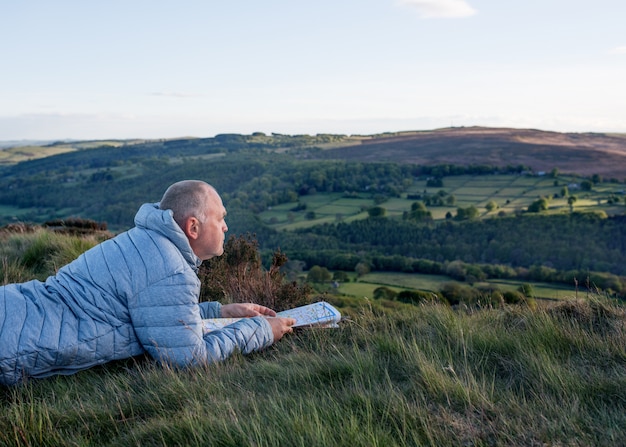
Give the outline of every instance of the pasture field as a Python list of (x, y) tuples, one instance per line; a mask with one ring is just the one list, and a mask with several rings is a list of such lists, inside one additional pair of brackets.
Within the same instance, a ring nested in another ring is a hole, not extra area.
[(82, 141), (62, 143), (47, 145), (42, 145), (20, 146), (10, 147), (0, 150), (0, 165), (13, 165), (20, 162), (48, 157), (78, 150), (91, 149), (107, 146), (119, 147), (125, 144), (136, 143), (140, 141), (101, 140), (99, 141)]
[(12, 165), (22, 161), (30, 160), (52, 156), (76, 150), (74, 148), (67, 146), (55, 146), (51, 147), (43, 146), (21, 146), (19, 147), (13, 147), (2, 150), (0, 150), (0, 165)]
[(28, 212), (29, 212), (29, 210), (21, 209), (17, 207), (4, 205), (0, 205), (0, 215), (7, 216), (13, 216), (17, 222), (17, 220), (22, 216)]
[[(373, 202), (370, 197), (347, 198), (341, 193), (328, 193), (326, 194), (315, 194), (300, 197), (299, 203), (294, 202), (277, 205), (261, 213), (261, 220), (266, 224), (278, 230), (292, 230), (309, 227), (319, 224), (366, 218), (367, 214), (366, 209), (371, 207)], [(315, 218), (308, 218), (306, 213), (314, 212)], [(299, 207), (304, 209), (295, 211)]]
[(29, 221), (34, 213), (37, 213), (37, 217), (41, 218), (44, 221), (58, 218), (62, 218), (71, 214), (71, 210), (64, 208), (59, 209), (43, 208), (22, 208), (4, 205), (0, 205), (0, 215), (9, 217), (12, 221), (16, 222), (25, 221), (23, 220)]
[[(433, 275), (390, 272), (373, 272), (362, 276), (357, 282), (351, 282), (341, 283), (337, 289), (339, 293), (357, 298), (373, 298), (374, 290), (379, 287), (384, 286), (398, 292), (404, 290), (439, 291), (447, 283), (452, 283), (466, 284), (456, 281), (447, 275)], [(580, 291), (576, 292), (575, 288), (564, 285), (534, 282), (527, 282), (508, 280), (491, 280), (475, 284), (475, 286), (489, 286), (496, 287), (502, 291), (516, 291), (523, 284), (529, 284), (533, 287), (535, 298), (554, 300), (559, 300), (575, 298), (577, 294), (579, 298), (586, 296), (587, 291)]]
[[(575, 287), (552, 283), (530, 282), (524, 282), (524, 284), (529, 284), (533, 287), (534, 293), (536, 298), (550, 299), (555, 300), (571, 299), (573, 298), (587, 296), (590, 292), (586, 290), (582, 290), (576, 291)], [(487, 282), (489, 285), (494, 286), (503, 291), (513, 291), (517, 290), (523, 282), (510, 280), (494, 279)]]
[[(555, 179), (548, 176), (507, 175), (461, 176), (444, 177), (442, 187), (428, 187), (426, 178), (417, 180), (399, 197), (392, 197), (379, 205), (385, 209), (387, 217), (400, 218), (404, 212), (410, 210), (416, 195), (434, 196), (442, 191), (448, 196), (454, 196), (454, 204), (450, 205), (428, 207), (435, 221), (445, 220), (448, 213), (454, 216), (458, 207), (465, 207), (475, 206), (479, 211), (481, 217), (491, 217), (501, 212), (508, 214), (525, 211), (531, 203), (543, 197), (549, 198), (549, 213), (570, 213), (569, 196), (575, 196), (574, 211), (605, 211), (608, 215), (626, 212), (625, 192), (623, 184), (615, 183), (602, 183), (594, 185), (591, 191), (580, 190), (581, 178), (570, 176), (560, 176)], [(318, 224), (343, 221), (347, 222), (368, 217), (367, 209), (376, 205), (373, 195), (362, 193), (353, 198), (348, 198), (342, 193), (318, 193), (300, 197), (299, 203), (288, 203), (273, 207), (261, 213), (260, 218), (266, 224), (278, 230), (291, 230), (310, 227)], [(489, 212), (485, 209), (486, 204), (493, 200), (499, 206), (496, 210)], [(612, 194), (620, 199), (619, 204), (610, 204), (606, 201)], [(567, 188), (568, 196), (562, 196), (564, 188)], [(301, 209), (296, 212), (299, 204)]]

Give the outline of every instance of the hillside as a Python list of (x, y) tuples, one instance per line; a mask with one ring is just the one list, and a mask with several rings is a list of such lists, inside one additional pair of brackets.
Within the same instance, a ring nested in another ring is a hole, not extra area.
[(626, 134), (584, 133), (563, 133), (529, 129), (473, 127), (454, 127), (421, 131), (391, 132), (373, 135), (335, 135), (319, 134), (315, 136), (302, 135), (262, 134), (242, 135), (234, 134), (218, 135), (212, 138), (178, 138), (154, 141), (142, 140), (72, 141), (48, 144), (8, 147), (0, 143), (0, 165), (9, 166), (22, 161), (46, 158), (67, 152), (82, 151), (86, 149), (108, 149), (121, 148), (114, 157), (121, 159), (143, 155), (174, 157), (182, 155), (195, 155), (207, 152), (248, 148), (262, 148), (279, 152), (312, 148), (323, 148), (321, 152), (308, 155), (315, 158), (368, 162), (390, 162), (429, 165), (443, 164), (466, 165), (516, 166), (523, 165), (536, 171), (550, 171), (556, 167), (560, 172), (588, 176), (597, 174), (605, 178), (612, 178), (622, 181), (626, 178)]
[[(624, 276), (625, 237), (623, 220), (626, 192), (619, 178), (626, 178), (623, 146), (626, 136), (574, 135), (527, 130), (470, 128), (387, 134), (377, 136), (226, 134), (212, 138), (141, 142), (83, 142), (71, 151), (0, 167), (0, 226), (17, 222), (41, 223), (74, 217), (105, 223), (110, 232), (122, 231), (132, 226), (136, 210), (145, 201), (156, 201), (169, 184), (188, 177), (210, 181), (219, 190), (228, 209), (230, 235), (254, 233), (265, 251), (280, 247), (291, 258), (334, 269), (351, 270), (364, 259), (344, 259), (346, 254), (367, 253), (366, 261), (379, 270), (434, 273), (414, 261), (418, 257), (437, 263), (439, 271), (445, 262), (504, 264), (525, 270), (540, 264), (549, 268), (549, 280), (572, 283), (571, 278), (587, 278), (589, 270)], [(624, 279), (603, 276), (600, 286), (622, 295), (626, 289)], [(552, 175), (522, 175), (526, 165), (538, 170), (560, 170)], [(597, 174), (583, 180), (564, 173), (577, 168)], [(371, 210), (389, 218), (381, 220), (369, 219)], [(609, 155), (613, 157), (612, 172), (605, 169)], [(422, 215), (412, 208), (423, 201)], [(506, 277), (525, 280), (516, 271)], [(539, 281), (546, 281), (546, 272), (537, 272)], [(432, 177), (444, 175), (445, 179), (431, 184)], [(509, 165), (499, 170), (489, 163), (505, 164)], [(452, 159), (455, 164), (435, 165)], [(388, 161), (372, 162), (377, 157)]]
[[(185, 369), (162, 368), (145, 356), (116, 361), (71, 375), (30, 381), (14, 388), (0, 387), (0, 446), (250, 446), (483, 446), (626, 446), (626, 310), (621, 302), (587, 294), (583, 297), (535, 306), (530, 304), (451, 307), (443, 303), (427, 302), (411, 305), (385, 298), (368, 299), (326, 296), (346, 317), (335, 329), (299, 329), (269, 348), (245, 357), (239, 353), (223, 362)], [(283, 303), (294, 303), (305, 288), (297, 288), (261, 267), (250, 243), (226, 244), (226, 256), (213, 260), (203, 274), (203, 298), (225, 302), (254, 300), (268, 305), (260, 297), (273, 298), (276, 287), (281, 287)], [(39, 230), (22, 234), (0, 234), (0, 275), (4, 282), (42, 279), (96, 243), (95, 238)]]
[(384, 161), (433, 165), (437, 164), (515, 166), (522, 165), (530, 167), (535, 171), (550, 171), (555, 168), (564, 173), (571, 173), (587, 176), (598, 174), (607, 178), (615, 178), (621, 181), (626, 177), (626, 134), (576, 133), (560, 133), (528, 129), (469, 127), (457, 127), (418, 132), (400, 132), (355, 138), (350, 146), (334, 147), (322, 153), (321, 157), (328, 158), (369, 162)]

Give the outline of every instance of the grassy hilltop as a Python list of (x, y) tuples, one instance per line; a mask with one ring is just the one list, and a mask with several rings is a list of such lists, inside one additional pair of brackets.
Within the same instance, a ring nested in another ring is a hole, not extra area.
[(536, 171), (549, 171), (556, 167), (565, 173), (587, 176), (597, 174), (607, 178), (616, 178), (622, 180), (626, 178), (626, 135), (622, 134), (548, 132), (534, 129), (455, 127), (424, 131), (391, 132), (372, 136), (354, 137), (343, 145), (328, 145), (332, 149), (326, 156), (345, 160), (386, 161), (421, 164), (486, 165), (500, 166), (515, 165), (525, 165)]
[[(137, 358), (88, 370), (75, 375), (30, 382), (20, 387), (0, 390), (0, 446), (115, 446), (119, 445), (264, 446), (440, 446), (444, 445), (505, 446), (561, 445), (576, 446), (610, 446), (626, 444), (626, 311), (619, 303), (594, 296), (538, 307), (519, 306), (453, 308), (440, 303), (411, 305), (381, 300), (361, 300), (328, 296), (347, 318), (337, 329), (302, 330), (265, 351), (248, 357), (237, 355), (222, 363), (188, 371), (175, 371), (155, 366), (148, 358)], [(32, 233), (2, 234), (2, 276), (5, 282), (45, 277), (106, 235), (75, 236), (38, 229)], [(268, 287), (259, 263), (246, 276), (259, 280), (247, 288)], [(239, 270), (218, 265), (224, 275)], [(300, 299), (304, 289), (293, 289), (293, 299)], [(228, 301), (240, 297), (222, 291)]]
[[(626, 142), (625, 135), (556, 133), (525, 129), (453, 128), (363, 136), (252, 134), (151, 141), (62, 142), (0, 150), (0, 225), (11, 224), (0, 232), (0, 275), (3, 283), (43, 279), (93, 245), (129, 227), (140, 203), (157, 200), (171, 182), (194, 177), (213, 183), (226, 200), (231, 235), (255, 234), (259, 247), (244, 239), (229, 239), (224, 256), (210, 262), (211, 276), (202, 268), (203, 300), (256, 301), (280, 309), (312, 300), (327, 299), (347, 317), (337, 329), (299, 331), (263, 352), (190, 371), (165, 370), (143, 356), (65, 377), (58, 377), (0, 390), (0, 446), (210, 445), (301, 446), (626, 446), (626, 318), (624, 292)], [(278, 271), (285, 259), (278, 251), (269, 266), (256, 251), (245, 268), (237, 268), (238, 258), (227, 255), (237, 243), (266, 254), (280, 247), (293, 263)], [(303, 282), (316, 265), (344, 275), (337, 285)], [(48, 222), (48, 229), (20, 224)], [(247, 271), (244, 283), (231, 272)], [(67, 228), (68, 219), (87, 226)], [(533, 288), (539, 304), (525, 294)]]

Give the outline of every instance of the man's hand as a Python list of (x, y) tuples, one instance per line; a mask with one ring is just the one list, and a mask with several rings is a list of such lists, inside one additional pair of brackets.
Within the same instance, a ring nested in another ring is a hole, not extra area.
[(263, 316), (276, 317), (276, 312), (269, 308), (257, 304), (249, 303), (232, 303), (230, 304), (222, 305), (221, 310), (221, 316), (224, 318), (230, 318)]
[(296, 320), (292, 318), (272, 317), (267, 318), (267, 320), (271, 325), (274, 338), (274, 343), (282, 338), (284, 334), (293, 332), (293, 326), (296, 322)]
[(222, 305), (221, 310), (221, 316), (225, 318), (229, 318), (265, 316), (270, 324), (273, 332), (274, 342), (280, 340), (284, 334), (293, 332), (292, 326), (295, 324), (296, 320), (292, 318), (282, 318), (276, 317), (276, 312), (269, 308), (257, 304), (249, 303), (233, 303), (231, 304)]

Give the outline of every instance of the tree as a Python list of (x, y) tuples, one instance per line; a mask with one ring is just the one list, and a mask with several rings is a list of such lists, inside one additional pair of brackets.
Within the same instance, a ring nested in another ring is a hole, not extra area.
[(581, 183), (581, 189), (585, 191), (591, 191), (593, 186), (593, 183), (589, 180), (583, 180)]
[(329, 270), (325, 267), (321, 267), (317, 265), (312, 266), (307, 275), (307, 281), (311, 282), (320, 283), (326, 282), (331, 280), (332, 276)]
[(386, 209), (382, 207), (379, 206), (375, 206), (368, 209), (367, 211), (370, 217), (375, 218), (380, 217), (384, 217), (386, 213)]
[(527, 209), (529, 213), (530, 212), (536, 213), (538, 212), (547, 210), (549, 206), (549, 203), (547, 198), (543, 197), (543, 198), (537, 200), (530, 204)]
[(474, 219), (478, 217), (479, 213), (478, 209), (474, 206), (472, 204), (472, 206), (465, 208), (460, 208), (462, 207), (457, 208), (457, 213), (454, 219), (460, 221), (465, 220), (469, 220)]
[(428, 221), (432, 220), (432, 213), (428, 210), (423, 202), (414, 202), (411, 206), (411, 211), (405, 215), (406, 219), (418, 221), (418, 222), (423, 221)]
[(376, 299), (381, 299), (394, 300), (398, 293), (388, 287), (382, 286), (377, 288), (373, 291), (373, 298)]
[(449, 263), (445, 266), (445, 273), (449, 276), (455, 279), (460, 281), (464, 281), (466, 276), (466, 266), (461, 260), (456, 260)]
[(498, 204), (493, 200), (491, 200), (486, 204), (485, 209), (489, 212), (493, 211), (499, 208)]
[(568, 204), (570, 207), (570, 212), (573, 212), (575, 202), (577, 201), (577, 197), (574, 195), (568, 197)]
[(438, 177), (436, 178), (431, 178), (427, 180), (426, 186), (429, 187), (443, 187), (443, 182), (442, 178)]
[(365, 262), (359, 262), (355, 267), (355, 271), (359, 277), (363, 276), (371, 271), (371, 268), (369, 264)]
[(398, 301), (410, 304), (418, 304), (422, 302), (434, 301), (435, 300), (439, 301), (439, 297), (434, 293), (417, 290), (403, 290), (397, 294), (396, 298)]
[(333, 280), (341, 282), (349, 282), (350, 279), (348, 274), (346, 272), (338, 270), (333, 273)]

